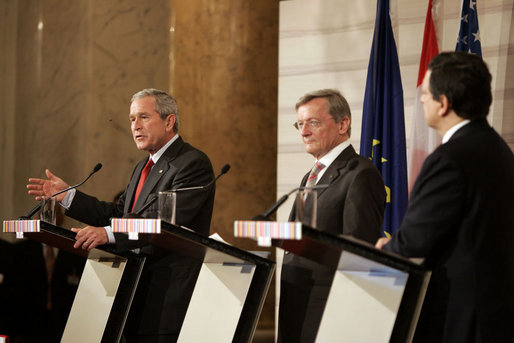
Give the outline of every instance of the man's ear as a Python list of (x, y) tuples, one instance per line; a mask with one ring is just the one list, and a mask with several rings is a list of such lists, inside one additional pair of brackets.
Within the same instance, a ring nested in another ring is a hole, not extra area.
[(174, 123), (175, 125), (176, 118), (174, 114), (169, 114), (166, 119), (166, 129), (173, 129)]
[(348, 117), (343, 117), (340, 121), (339, 123), (340, 127), (340, 131), (339, 129), (340, 134), (347, 134), (349, 126), (350, 126), (350, 118)]
[(439, 101), (440, 105), (440, 109), (438, 111), (438, 115), (442, 117), (446, 116), (451, 108), (449, 101), (446, 95), (444, 95), (444, 94), (440, 96)]

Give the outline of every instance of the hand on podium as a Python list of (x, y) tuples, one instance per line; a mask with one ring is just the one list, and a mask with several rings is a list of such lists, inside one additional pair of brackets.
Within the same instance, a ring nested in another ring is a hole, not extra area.
[(81, 248), (89, 251), (100, 245), (107, 244), (108, 242), (108, 236), (106, 231), (104, 227), (98, 227), (88, 226), (82, 229), (78, 228), (72, 228), (71, 230), (76, 233), (76, 243), (74, 244), (74, 248)]

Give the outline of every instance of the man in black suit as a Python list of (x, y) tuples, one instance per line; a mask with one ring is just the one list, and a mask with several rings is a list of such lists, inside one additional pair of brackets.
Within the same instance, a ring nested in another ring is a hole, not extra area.
[[(307, 173), (303, 179), (301, 185), (329, 184), (328, 188), (318, 190), (316, 229), (336, 235), (349, 235), (373, 243), (380, 237), (386, 197), (385, 188), (380, 173), (369, 160), (357, 154), (349, 141), (351, 129), (351, 113), (348, 103), (338, 90), (324, 89), (309, 93), (303, 96), (296, 105), (298, 120), (294, 125), (300, 132), (307, 152), (316, 158), (316, 169), (322, 171)], [(279, 342), (314, 342), (335, 271), (293, 254), (285, 254), (282, 270), (279, 321)], [(294, 220), (294, 207), (289, 219)]]
[(377, 242), (376, 247), (410, 257), (424, 257), (426, 266), (433, 271), (414, 338), (415, 342), (509, 342), (514, 338), (514, 217), (513, 205), (514, 193), (514, 156), (509, 147), (487, 122), (486, 118), (492, 101), (490, 72), (480, 57), (459, 52), (438, 54), (430, 63), (422, 85), (422, 101), (427, 123), (443, 137), (442, 144), (426, 159), (412, 191), (408, 208), (401, 226), (390, 239), (383, 238)]
[[(126, 190), (117, 203), (100, 201), (79, 191), (72, 190), (57, 196), (57, 200), (67, 209), (65, 214), (89, 225), (83, 229), (72, 228), (77, 234), (75, 247), (90, 250), (99, 245), (110, 243), (115, 244), (120, 251), (141, 246), (141, 253), (147, 255), (147, 261), (139, 284), (126, 327), (126, 339), (130, 342), (172, 342), (176, 340), (181, 327), (201, 264), (185, 256), (168, 253), (152, 246), (143, 246), (139, 243), (129, 242), (124, 234), (112, 234), (108, 227), (111, 218), (121, 217), (130, 212), (138, 212), (155, 193), (172, 189), (208, 185), (214, 178), (212, 166), (206, 155), (185, 142), (178, 136), (179, 120), (178, 106), (174, 98), (162, 91), (154, 89), (146, 89), (137, 93), (132, 97), (129, 116), (133, 137), (138, 149), (147, 151), (151, 155), (136, 166)], [(176, 223), (208, 236), (214, 200), (215, 186), (213, 184), (206, 189), (178, 193), (176, 209)], [(67, 188), (68, 184), (47, 170), (47, 179), (29, 178), (29, 194), (36, 195), (36, 200), (44, 195), (48, 196), (60, 190)], [(146, 218), (155, 218), (157, 214), (157, 201), (139, 214)], [(141, 174), (147, 174), (146, 181), (140, 182)]]

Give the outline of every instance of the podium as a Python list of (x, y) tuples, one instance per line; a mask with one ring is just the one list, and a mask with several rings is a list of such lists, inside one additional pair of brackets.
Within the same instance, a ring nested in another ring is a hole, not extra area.
[[(139, 233), (139, 240), (168, 251), (185, 255), (201, 262), (202, 264), (179, 336), (178, 342), (251, 342), (266, 295), (269, 288), (275, 267), (275, 263), (261, 256), (242, 250), (220, 241), (206, 237), (186, 228), (160, 222), (161, 234)], [(119, 253), (112, 247), (108, 245), (101, 246), (89, 251), (73, 248), (75, 232), (40, 221), (39, 232), (23, 232), (24, 237), (79, 255), (87, 260), (61, 342), (119, 342), (122, 334), (146, 259), (133, 251)]]
[[(286, 254), (294, 254), (303, 258), (313, 265), (318, 265), (333, 271), (334, 274), (321, 320), (317, 331), (316, 342), (410, 342), (413, 336), (430, 277), (430, 273), (416, 261), (404, 258), (398, 255), (376, 249), (369, 243), (346, 236), (335, 236), (303, 225), (296, 235), (296, 239), (280, 239), (284, 237), (293, 238), (290, 229), (285, 236), (273, 223), (267, 223), (264, 230), (253, 230), (253, 225), (248, 226), (249, 230), (241, 230), (242, 224), (236, 225), (235, 235), (255, 238), (262, 242), (268, 241), (274, 246), (284, 249)], [(262, 222), (256, 222), (255, 226), (259, 227)]]
[(25, 221), (39, 224), (39, 232), (24, 232), (23, 236), (81, 257), (87, 259), (61, 341), (66, 342), (119, 342), (121, 337), (130, 306), (145, 259), (131, 252), (117, 253), (113, 248), (106, 245), (98, 247), (89, 251), (73, 248), (75, 241), (75, 232), (40, 221)]
[(182, 254), (202, 262), (201, 267), (183, 324), (179, 335), (178, 342), (251, 342), (254, 334), (275, 267), (275, 263), (255, 253), (251, 253), (214, 239), (206, 237), (186, 228), (173, 225), (165, 222), (161, 222), (161, 234), (138, 233), (139, 239), (165, 250)]

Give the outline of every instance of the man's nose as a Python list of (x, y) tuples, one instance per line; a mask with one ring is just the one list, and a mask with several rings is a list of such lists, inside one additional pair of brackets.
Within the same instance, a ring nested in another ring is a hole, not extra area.
[(140, 120), (138, 119), (134, 119), (134, 121), (132, 121), (132, 128), (135, 130), (140, 128)]
[(301, 126), (299, 130), (299, 131), (303, 137), (304, 136), (310, 134), (311, 132), (308, 126), (308, 125), (304, 124), (306, 125)]

